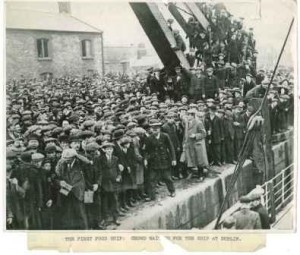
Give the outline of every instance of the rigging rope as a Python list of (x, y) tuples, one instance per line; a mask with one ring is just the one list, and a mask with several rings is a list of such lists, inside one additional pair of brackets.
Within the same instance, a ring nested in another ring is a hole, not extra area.
[(240, 172), (248, 154), (249, 149), (251, 144), (252, 144), (256, 134), (255, 130), (258, 126), (257, 124), (262, 124), (262, 118), (260, 117), (262, 110), (263, 105), (265, 104), (270, 87), (273, 81), (275, 75), (282, 55), (288, 39), (290, 33), (294, 22), (294, 18), (293, 18), (289, 27), (289, 29), (285, 39), (279, 55), (273, 72), (269, 83), (264, 96), (260, 105), (258, 109), (249, 120), (247, 124), (247, 132), (241, 149), (238, 157), (238, 161), (235, 167), (234, 172), (230, 180), (229, 187), (227, 191), (221, 206), (217, 220), (214, 229), (218, 229), (220, 221), (228, 199), (231, 194)]

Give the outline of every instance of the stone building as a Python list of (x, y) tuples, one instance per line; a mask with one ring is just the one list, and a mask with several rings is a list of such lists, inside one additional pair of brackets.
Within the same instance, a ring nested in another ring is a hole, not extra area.
[(71, 15), (70, 6), (59, 5), (59, 12), (55, 13), (27, 10), (19, 10), (7, 9), (6, 16), (6, 79), (17, 78), (22, 75), (26, 78), (30, 78), (34, 77), (39, 78), (49, 76), (57, 77), (67, 75), (90, 75), (94, 73), (104, 74), (103, 43), (103, 35), (102, 31), (82, 21)]

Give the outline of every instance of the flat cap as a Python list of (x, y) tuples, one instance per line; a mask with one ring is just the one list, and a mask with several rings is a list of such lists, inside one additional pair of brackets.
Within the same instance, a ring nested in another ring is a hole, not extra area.
[(95, 122), (94, 120), (87, 120), (82, 124), (86, 127), (89, 127), (94, 126)]
[(39, 153), (33, 153), (31, 156), (32, 161), (42, 161), (45, 157), (43, 154)]
[(68, 149), (64, 149), (62, 153), (62, 158), (65, 159), (69, 159), (74, 157), (78, 154), (77, 153), (75, 149), (66, 148)]
[(115, 145), (113, 143), (106, 141), (105, 140), (101, 146), (101, 148), (114, 147)]
[(96, 151), (101, 147), (95, 142), (90, 142), (92, 143), (88, 143), (86, 146), (85, 150), (88, 152), (92, 152)]
[(47, 153), (51, 153), (56, 152), (56, 146), (54, 145), (48, 144), (47, 146), (46, 144), (45, 151)]
[(129, 143), (131, 143), (132, 139), (128, 136), (125, 136), (121, 139), (120, 144), (123, 145)]
[(156, 126), (160, 126), (163, 124), (157, 119), (151, 119), (149, 123), (150, 126), (152, 127)]
[(240, 203), (245, 203), (243, 204), (251, 202), (251, 199), (247, 196), (242, 196), (240, 199)]

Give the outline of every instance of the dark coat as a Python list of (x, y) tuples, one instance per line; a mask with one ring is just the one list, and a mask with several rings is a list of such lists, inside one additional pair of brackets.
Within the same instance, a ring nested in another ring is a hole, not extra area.
[(243, 133), (246, 134), (247, 130), (247, 126), (249, 121), (251, 117), (251, 114), (249, 117), (245, 111), (242, 115), (243, 120), (244, 124), (244, 126)]
[(177, 132), (177, 128), (175, 123), (173, 124), (166, 123), (162, 126), (162, 130), (163, 132), (168, 134), (174, 147), (175, 151), (181, 150), (180, 149), (181, 146)]
[(118, 167), (119, 161), (117, 157), (112, 155), (111, 161), (109, 163), (106, 155), (101, 155), (99, 160), (101, 164), (102, 176), (102, 189), (107, 192), (115, 192), (120, 188), (120, 184), (116, 181), (117, 177), (121, 175), (121, 173)]
[[(16, 212), (17, 216), (21, 221), (26, 220), (22, 223), (24, 224), (20, 223), (20, 227), (26, 229), (41, 229), (41, 219), (40, 210), (43, 206), (43, 193), (42, 186), (41, 169), (36, 168), (35, 166), (29, 163), (24, 162), (20, 163), (20, 166), (15, 173), (12, 173), (11, 178), (16, 178), (18, 181), (18, 187), (17, 191), (19, 195), (18, 204), (18, 211)], [(28, 218), (29, 225), (26, 224)]]
[(161, 76), (159, 79), (155, 76), (154, 76), (150, 78), (150, 92), (153, 93), (157, 93), (159, 99), (163, 99), (166, 93), (164, 87), (164, 81)]
[(207, 136), (207, 140), (211, 140), (211, 143), (214, 144), (220, 144), (223, 139), (224, 139), (224, 135), (222, 127), (222, 122), (220, 118), (216, 116), (215, 116), (212, 121), (209, 115), (205, 119), (205, 128), (208, 135)]
[(123, 164), (124, 169), (121, 174), (122, 178), (121, 186), (123, 190), (132, 189), (136, 187), (136, 165), (137, 161), (134, 150), (133, 146), (132, 145), (128, 148), (126, 154), (122, 149), (119, 153), (119, 158), (118, 156), (119, 162), (122, 166)]
[(227, 68), (223, 67), (225, 66), (221, 66), (217, 68), (216, 73), (216, 77), (218, 78), (219, 86), (219, 87), (223, 89), (225, 87), (227, 76)]
[(238, 230), (243, 229), (247, 230), (256, 229), (261, 229), (261, 224), (260, 217), (258, 213), (250, 210), (241, 210), (236, 212), (232, 215), (233, 217), (236, 221), (235, 228)]
[(249, 84), (246, 80), (243, 86), (243, 97), (245, 97), (247, 95), (248, 91), (252, 90), (255, 86), (256, 86), (254, 81), (252, 79), (250, 83)]
[(84, 167), (84, 171), (85, 185), (86, 190), (93, 190), (93, 185), (95, 184), (99, 184), (97, 185), (101, 186), (102, 180), (102, 171), (101, 167), (100, 156), (95, 156), (95, 157), (91, 159), (93, 163), (92, 165), (87, 165)]
[(258, 213), (260, 217), (261, 223), (262, 230), (263, 229), (270, 229), (270, 219), (267, 211), (266, 208), (265, 208), (260, 204), (256, 207), (252, 208), (253, 211)]
[(256, 86), (249, 91), (248, 91), (246, 95), (246, 99), (255, 98), (263, 98), (265, 94), (266, 90), (263, 86), (259, 85), (257, 86)]
[(176, 43), (176, 44), (175, 50), (180, 50), (184, 52), (186, 50), (186, 46), (184, 41), (182, 37), (180, 36), (182, 35), (177, 35), (175, 36), (174, 36)]
[(45, 207), (47, 202), (50, 200), (52, 200), (54, 205), (56, 204), (57, 199), (59, 190), (59, 186), (57, 183), (57, 176), (55, 172), (43, 172), (41, 177), (42, 179), (43, 200), (43, 207)]
[(202, 95), (205, 95), (207, 99), (208, 98), (215, 98), (215, 94), (219, 93), (218, 92), (219, 86), (218, 80), (216, 76), (212, 75), (211, 77), (205, 76), (203, 80), (202, 93)]
[(145, 157), (148, 161), (148, 167), (151, 169), (167, 169), (171, 167), (171, 162), (175, 160), (176, 160), (175, 152), (174, 147), (172, 143), (168, 134), (161, 132), (158, 140), (153, 134), (149, 136), (146, 140), (145, 149)]
[(279, 119), (278, 118), (279, 108), (277, 104), (275, 107), (271, 107), (271, 106), (269, 107), (270, 115), (270, 120), (271, 130), (272, 134), (278, 131), (278, 123)]
[(225, 139), (229, 139), (233, 140), (234, 138), (234, 132), (233, 119), (231, 118), (227, 118), (225, 117), (223, 121), (224, 131), (224, 137)]
[(72, 190), (69, 192), (72, 192), (75, 197), (80, 201), (84, 201), (85, 181), (83, 173), (84, 163), (82, 163), (79, 159), (75, 159), (74, 163), (73, 164), (69, 170), (68, 169), (68, 164), (64, 161), (57, 170), (58, 178), (59, 180), (63, 180), (68, 184), (72, 186)]
[(238, 126), (234, 126), (234, 135), (235, 139), (239, 139), (240, 140), (244, 138), (244, 130), (246, 126), (245, 120), (244, 119), (242, 115), (240, 114), (234, 114), (233, 116), (233, 120), (234, 122), (238, 122), (239, 124)]
[(236, 41), (230, 40), (228, 47), (228, 51), (229, 55), (228, 59), (230, 63), (234, 62), (235, 63), (239, 63), (239, 50), (238, 43)]
[(195, 98), (197, 96), (201, 96), (202, 90), (202, 77), (197, 77), (196, 75), (185, 69), (183, 69), (183, 71), (188, 78), (189, 80), (188, 94), (191, 98)]
[(173, 77), (174, 91), (175, 95), (177, 100), (179, 100), (182, 95), (187, 95), (188, 93), (189, 86), (188, 77), (186, 75), (182, 74)]

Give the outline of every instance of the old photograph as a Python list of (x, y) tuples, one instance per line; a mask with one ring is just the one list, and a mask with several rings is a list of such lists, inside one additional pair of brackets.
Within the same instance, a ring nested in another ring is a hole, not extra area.
[(169, 1), (128, 2), (124, 1), (73, 1), (68, 2), (44, 1), (6, 1), (5, 3), (5, 64), (6, 116), (1, 117), (6, 126), (6, 198), (6, 230), (97, 230), (101, 231), (136, 230), (198, 230), (209, 231), (252, 230), (274, 232), (285, 230), (290, 232), (295, 229), (296, 191), (294, 144), (295, 89), (297, 82), (296, 19), (296, 0), (212, 0), (187, 2)]

